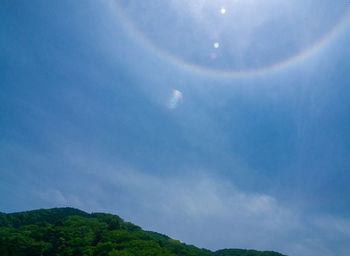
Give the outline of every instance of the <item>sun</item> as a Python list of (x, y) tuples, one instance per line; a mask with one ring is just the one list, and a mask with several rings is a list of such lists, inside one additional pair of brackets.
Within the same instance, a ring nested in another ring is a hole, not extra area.
[[(332, 35), (334, 30), (350, 16), (350, 8), (343, 8), (341, 3), (336, 4), (330, 1), (321, 1), (317, 4), (317, 12), (313, 11), (317, 0), (266, 0), (262, 1), (254, 0), (172, 0), (168, 1), (152, 0), (147, 1), (131, 0), (113, 0), (126, 23), (144, 43), (164, 57), (181, 65), (195, 69), (201, 69), (205, 72), (240, 73), (274, 69), (295, 61), (310, 52)], [(186, 48), (182, 43), (186, 41)]]

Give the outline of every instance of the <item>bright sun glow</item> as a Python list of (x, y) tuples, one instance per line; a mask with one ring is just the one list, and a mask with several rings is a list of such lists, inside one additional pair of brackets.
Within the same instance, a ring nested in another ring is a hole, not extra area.
[[(155, 0), (145, 1), (133, 0), (123, 1), (111, 0), (116, 2), (126, 21), (147, 45), (156, 49), (158, 53), (181, 65), (191, 68), (207, 71), (230, 73), (242, 73), (273, 68), (293, 62), (297, 57), (306, 54), (327, 39), (335, 28), (347, 17), (348, 9), (339, 7), (328, 0), (320, 1), (316, 4), (317, 12), (312, 11), (315, 7), (316, 0), (294, 0), (259, 0), (173, 0), (167, 1)], [(185, 48), (181, 42), (187, 42)], [(161, 11), (162, 15), (158, 15)]]

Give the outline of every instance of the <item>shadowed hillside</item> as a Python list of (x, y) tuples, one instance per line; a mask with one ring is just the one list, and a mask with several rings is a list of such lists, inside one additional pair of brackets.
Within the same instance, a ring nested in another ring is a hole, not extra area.
[(35, 256), (39, 255), (72, 256), (78, 255), (87, 256), (176, 256), (284, 256), (275, 252), (261, 252), (253, 250), (229, 249), (220, 250), (215, 252), (182, 243), (167, 236), (155, 232), (145, 231), (138, 226), (124, 221), (119, 217), (115, 215), (102, 213), (95, 213), (89, 214), (80, 210), (72, 208), (57, 208), (46, 210), (38, 210), (8, 214), (0, 213), (0, 256)]

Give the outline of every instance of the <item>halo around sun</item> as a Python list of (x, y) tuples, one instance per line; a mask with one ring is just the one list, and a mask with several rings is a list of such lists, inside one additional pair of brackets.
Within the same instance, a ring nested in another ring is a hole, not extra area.
[(289, 1), (285, 0), (270, 0), (260, 1), (254, 0), (236, 1), (224, 0), (219, 1), (199, 0), (173, 0), (169, 1), (153, 0), (146, 1), (130, 0), (120, 0), (115, 2), (118, 9), (127, 23), (140, 34), (142, 38), (165, 55), (184, 63), (208, 70), (228, 72), (246, 72), (265, 69), (269, 67), (277, 66), (301, 55), (318, 43), (328, 38), (331, 33), (349, 14), (349, 6), (339, 2), (330, 1), (302, 0)]

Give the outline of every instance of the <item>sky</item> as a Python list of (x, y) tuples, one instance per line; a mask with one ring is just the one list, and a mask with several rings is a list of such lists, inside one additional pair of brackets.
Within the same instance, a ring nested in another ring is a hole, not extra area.
[(208, 0), (151, 0), (143, 2), (133, 0), (33, 1), (1, 0), (0, 12), (0, 212), (12, 212), (57, 207), (75, 207), (90, 212), (100, 211), (113, 213), (146, 229), (163, 233), (186, 243), (213, 250), (224, 248), (251, 248), (261, 250), (273, 250), (292, 256), (347, 256), (350, 250), (350, 93), (350, 16), (350, 6), (347, 1), (223, 0), (213, 2)]

